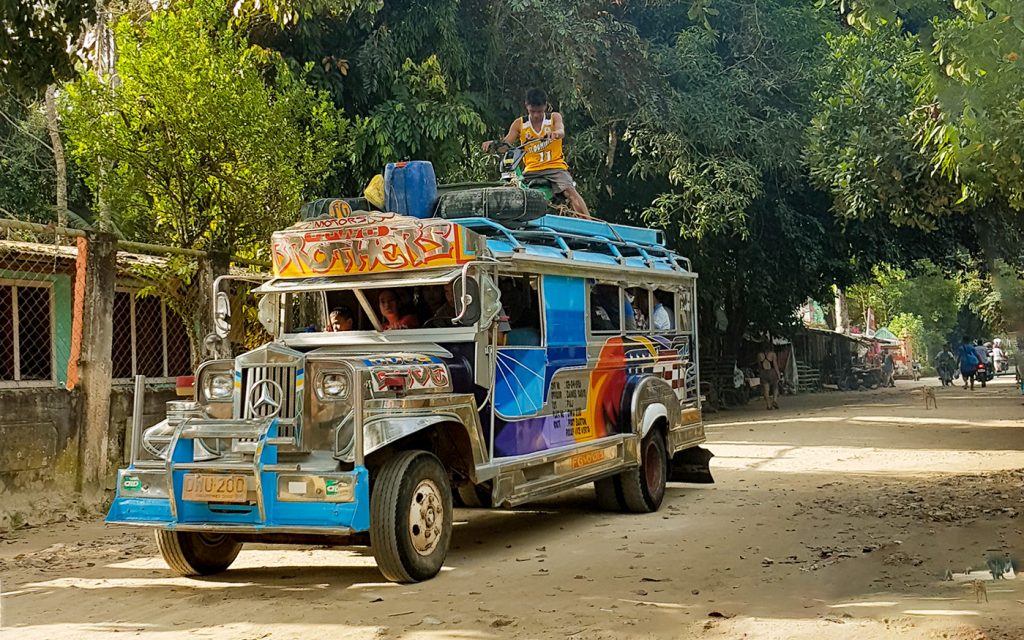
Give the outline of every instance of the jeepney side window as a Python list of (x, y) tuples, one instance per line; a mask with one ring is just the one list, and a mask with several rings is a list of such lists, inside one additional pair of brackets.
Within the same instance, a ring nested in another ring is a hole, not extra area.
[(651, 298), (650, 291), (646, 288), (637, 286), (627, 289), (624, 304), (631, 304), (635, 327), (631, 328), (628, 323), (628, 311), (625, 317), (627, 318), (627, 331), (646, 332), (650, 329), (651, 310), (650, 303)]
[(694, 324), (693, 317), (694, 311), (692, 289), (688, 289), (680, 292), (678, 296), (678, 331), (682, 333), (692, 333)]
[(616, 334), (622, 331), (622, 304), (619, 286), (604, 284), (594, 284), (589, 290), (590, 321), (591, 332), (595, 334)]
[(542, 341), (541, 305), (539, 276), (531, 275), (502, 275), (499, 279), (498, 284), (501, 294), (501, 304), (508, 323), (508, 331), (505, 337), (505, 346), (541, 346)]
[(663, 289), (655, 289), (652, 294), (651, 328), (655, 332), (663, 332), (675, 330), (678, 326), (674, 310), (679, 308), (675, 296), (674, 292)]
[(286, 294), (285, 305), (285, 332), (290, 333), (321, 332), (326, 324), (325, 297), (323, 291), (310, 291), (308, 292), (298, 292)]
[[(371, 322), (362, 308), (358, 299), (354, 291), (348, 290), (341, 291), (332, 291), (326, 292), (328, 314), (335, 309), (341, 309), (352, 317), (354, 331), (369, 330), (374, 330)], [(329, 317), (321, 330), (329, 330)]]

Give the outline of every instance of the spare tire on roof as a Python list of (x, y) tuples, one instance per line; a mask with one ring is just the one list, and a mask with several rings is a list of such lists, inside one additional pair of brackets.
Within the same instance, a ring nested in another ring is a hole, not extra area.
[(487, 218), (503, 224), (521, 224), (540, 217), (549, 212), (547, 200), (542, 192), (532, 189), (524, 189), (513, 186), (477, 188), (456, 191), (444, 191), (439, 196), (434, 216), (447, 219), (474, 217)]

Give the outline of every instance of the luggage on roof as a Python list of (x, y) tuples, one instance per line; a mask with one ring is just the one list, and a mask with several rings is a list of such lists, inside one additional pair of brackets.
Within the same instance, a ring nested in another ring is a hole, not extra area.
[(549, 210), (547, 201), (541, 191), (505, 186), (442, 192), (438, 200), (434, 216), (447, 219), (478, 217), (487, 218), (506, 225), (517, 226), (544, 216)]

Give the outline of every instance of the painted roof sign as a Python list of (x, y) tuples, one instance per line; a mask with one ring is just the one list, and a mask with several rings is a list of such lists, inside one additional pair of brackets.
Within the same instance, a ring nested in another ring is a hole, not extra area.
[(483, 246), (481, 237), (457, 224), (441, 219), (419, 219), (386, 212), (358, 212), (346, 218), (322, 218), (304, 221), (272, 235), (273, 274), (279, 278), (301, 278), (313, 276), (340, 276), (401, 271), (413, 269), (458, 266), (474, 260)]

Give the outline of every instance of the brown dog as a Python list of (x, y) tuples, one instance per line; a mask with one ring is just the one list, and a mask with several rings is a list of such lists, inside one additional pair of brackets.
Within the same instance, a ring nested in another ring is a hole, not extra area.
[(986, 588), (985, 581), (981, 580), (973, 580), (971, 584), (972, 584), (974, 593), (976, 597), (976, 602), (980, 603), (983, 596), (986, 602), (989, 601)]
[(934, 389), (935, 388), (928, 386), (922, 388), (923, 393), (925, 401), (925, 407), (927, 411), (930, 407), (930, 405), (937, 409), (937, 402)]

